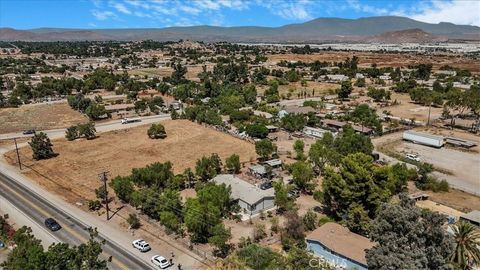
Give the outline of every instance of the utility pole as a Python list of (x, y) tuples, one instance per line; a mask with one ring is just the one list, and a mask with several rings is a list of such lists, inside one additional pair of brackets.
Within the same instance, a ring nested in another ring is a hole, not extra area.
[(430, 116), (431, 110), (432, 102), (429, 103), (428, 115), (427, 126), (430, 126)]
[(15, 145), (17, 157), (19, 165), (19, 169), (22, 170), (22, 166), (19, 153), (17, 142), (17, 140), (16, 140), (17, 138), (14, 138)]
[(109, 203), (107, 184), (109, 171), (103, 171), (102, 173), (98, 174), (99, 179), (104, 183), (105, 196), (104, 200), (105, 199), (106, 208), (107, 220), (109, 220), (109, 207), (108, 203)]

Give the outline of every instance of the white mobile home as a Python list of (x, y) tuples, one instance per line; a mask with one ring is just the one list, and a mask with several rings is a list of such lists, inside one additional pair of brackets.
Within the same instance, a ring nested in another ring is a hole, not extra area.
[(434, 147), (439, 148), (443, 146), (445, 142), (445, 140), (443, 136), (438, 136), (425, 133), (416, 132), (412, 131), (405, 131), (403, 134), (403, 140), (410, 141), (414, 143), (421, 144)]
[(308, 126), (303, 129), (303, 133), (309, 136), (317, 138), (322, 138), (325, 133), (329, 131), (323, 129), (310, 127), (309, 128)]
[(239, 178), (234, 175), (228, 174), (220, 174), (211, 180), (217, 184), (224, 184), (231, 187), (231, 195), (232, 199), (236, 200), (240, 206), (246, 214), (253, 215), (258, 213), (263, 210), (264, 211), (270, 209), (274, 207), (274, 190), (272, 189), (263, 190)]

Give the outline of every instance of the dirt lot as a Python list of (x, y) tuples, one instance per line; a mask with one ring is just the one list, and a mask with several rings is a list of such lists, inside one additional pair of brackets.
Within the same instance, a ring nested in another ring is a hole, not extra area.
[[(185, 120), (163, 121), (168, 137), (163, 140), (152, 140), (147, 137), (147, 130), (150, 125), (140, 126), (120, 131), (115, 131), (99, 134), (99, 137), (93, 140), (79, 140), (71, 142), (61, 139), (53, 140), (54, 150), (60, 155), (54, 158), (37, 162), (31, 160), (31, 151), (28, 146), (21, 149), (22, 159), (33, 169), (25, 173), (31, 178), (55, 192), (66, 197), (69, 202), (83, 201), (83, 198), (94, 198), (94, 189), (100, 185), (96, 175), (103, 170), (109, 170), (111, 178), (117, 175), (126, 175), (130, 173), (132, 168), (142, 167), (157, 161), (161, 162), (172, 161), (176, 174), (188, 167), (194, 168), (196, 160), (205, 155), (216, 153), (223, 159), (234, 153), (238, 154), (243, 162), (256, 158), (254, 145), (227, 135)], [(9, 161), (15, 160), (14, 152), (9, 152), (5, 155)]]
[[(408, 94), (401, 94), (392, 92), (391, 97), (392, 102), (396, 100), (400, 103), (392, 106), (384, 107), (377, 107), (378, 112), (389, 111), (394, 117), (400, 117), (404, 119), (414, 119), (420, 121), (427, 122), (428, 116), (428, 106), (423, 106), (413, 103), (410, 98)], [(441, 116), (443, 109), (435, 107), (431, 107), (430, 120), (433, 121), (437, 119)]]
[(276, 54), (268, 56), (268, 62), (279, 62), (282, 60), (312, 62), (317, 60), (321, 61), (336, 62), (343, 61), (348, 57), (352, 57), (355, 55), (359, 57), (359, 66), (370, 67), (372, 63), (376, 63), (380, 67), (386, 66), (399, 67), (406, 67), (409, 65), (414, 65), (424, 63), (426, 64), (431, 63), (434, 70), (438, 69), (442, 66), (447, 64), (451, 66), (469, 70), (476, 73), (480, 73), (480, 67), (475, 60), (466, 57), (455, 55), (416, 55), (412, 53), (403, 53), (399, 54), (391, 53), (355, 52), (345, 52), (334, 51), (330, 52), (324, 52), (307, 55), (289, 54)]
[[(468, 150), (464, 150), (447, 146), (439, 149), (434, 148), (402, 141), (402, 132), (398, 132), (392, 134), (373, 139), (373, 142), (377, 150), (384, 151), (393, 151), (400, 154), (413, 153), (419, 154), (421, 160), (432, 164), (438, 169), (446, 174), (437, 173), (439, 177), (445, 179), (454, 187), (471, 191), (480, 194), (480, 160), (479, 145)], [(455, 208), (460, 209), (472, 207), (471, 201), (478, 200), (477, 205), (480, 210), (480, 201), (479, 197), (471, 196), (475, 199), (454, 199), (457, 195), (466, 194), (457, 198), (461, 198), (472, 195), (456, 190), (446, 193), (438, 193), (434, 194), (432, 200), (438, 199), (439, 202)], [(432, 134), (457, 137), (473, 141), (480, 143), (480, 137), (476, 135), (462, 131), (456, 130), (448, 130), (433, 127), (429, 128), (420, 128), (415, 130)]]
[(0, 109), (0, 133), (6, 133), (22, 131), (22, 130), (29, 129), (43, 130), (48, 129), (63, 128), (80, 123), (86, 122), (89, 120), (84, 115), (71, 109), (67, 103), (56, 103), (54, 104), (33, 104), (22, 106), (18, 108), (8, 108)]

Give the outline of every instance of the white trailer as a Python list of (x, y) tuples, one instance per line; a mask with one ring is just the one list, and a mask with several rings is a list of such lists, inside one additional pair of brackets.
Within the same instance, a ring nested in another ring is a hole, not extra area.
[(141, 118), (137, 117), (139, 118), (123, 118), (121, 121), (122, 124), (126, 124), (136, 122), (141, 122)]
[(438, 136), (425, 133), (416, 132), (412, 131), (405, 131), (403, 134), (403, 139), (414, 143), (421, 144), (434, 147), (439, 148), (443, 146), (445, 142), (445, 140), (443, 136)]

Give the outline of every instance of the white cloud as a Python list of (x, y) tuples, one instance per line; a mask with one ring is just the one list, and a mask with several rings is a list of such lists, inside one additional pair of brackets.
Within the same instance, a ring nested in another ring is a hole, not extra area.
[(416, 20), (432, 23), (447, 22), (458, 24), (463, 24), (480, 26), (480, 1), (452, 0), (454, 1), (431, 1), (431, 5), (427, 7), (424, 7), (420, 10), (405, 13), (404, 15)]
[(201, 9), (194, 7), (183, 5), (182, 5), (178, 8), (181, 10), (185, 12), (190, 14), (197, 15), (201, 13), (202, 12)]
[(389, 11), (385, 8), (378, 8), (367, 4), (361, 3), (360, 4), (359, 0), (347, 0), (347, 2), (348, 6), (358, 12), (363, 12), (372, 14), (377, 15), (384, 15), (389, 13)]
[[(256, 4), (266, 8), (270, 10), (270, 12), (285, 19), (292, 20), (303, 20), (310, 19), (314, 16), (307, 10), (311, 10), (311, 4), (316, 3), (309, 0), (291, 1), (270, 1), (272, 2), (267, 1), (257, 0)], [(317, 4), (320, 2), (316, 2)]]
[(127, 14), (127, 15), (132, 13), (124, 4), (120, 3), (114, 3), (113, 6), (116, 10), (122, 13)]
[(110, 11), (106, 11), (92, 10), (91, 12), (94, 17), (98, 20), (105, 20), (111, 18), (116, 18), (117, 16), (114, 12)]

